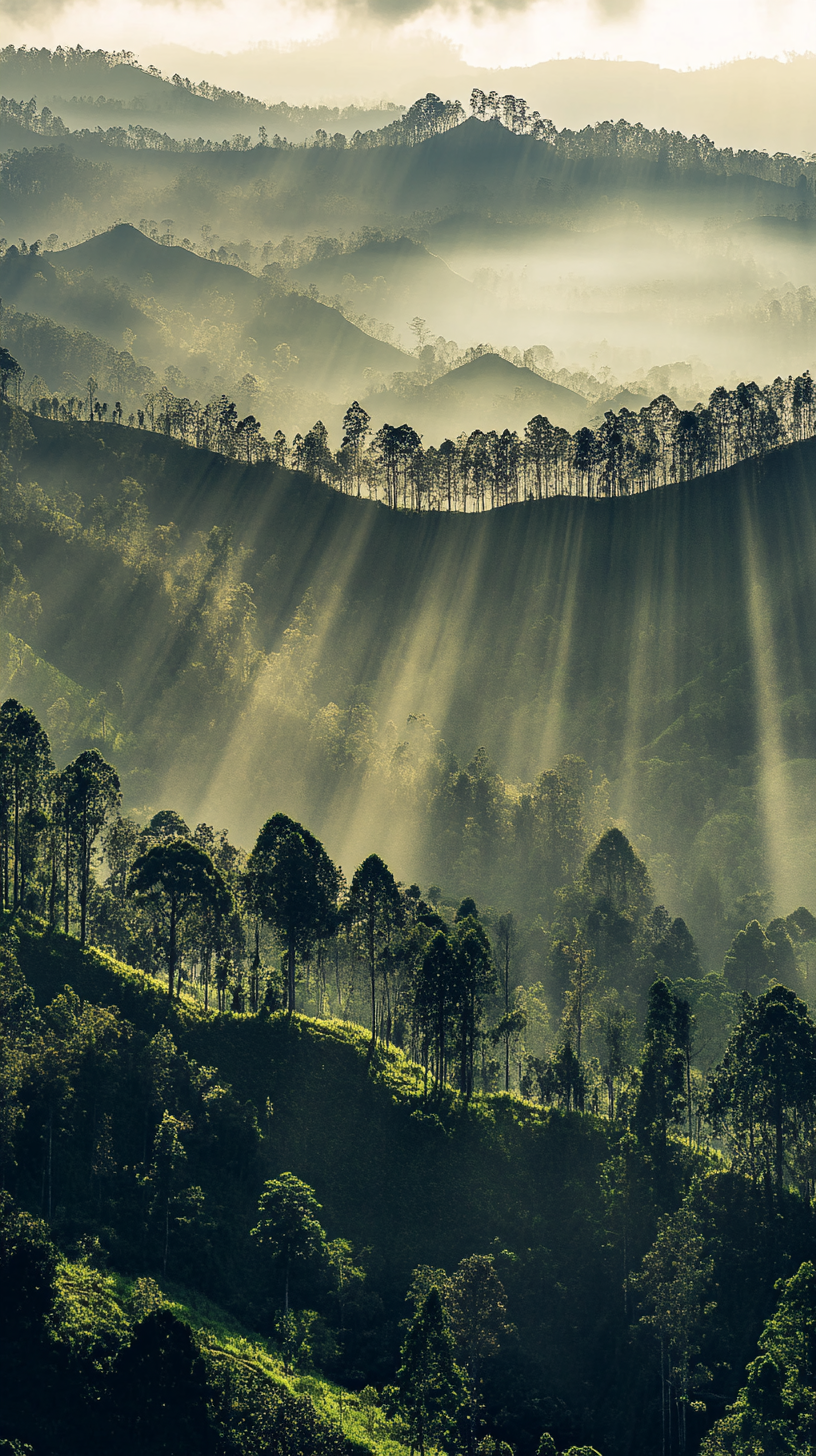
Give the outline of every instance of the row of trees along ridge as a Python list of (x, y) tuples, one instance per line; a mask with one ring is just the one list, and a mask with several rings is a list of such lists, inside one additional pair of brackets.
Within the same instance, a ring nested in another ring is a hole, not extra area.
[[(503, 505), (564, 495), (595, 499), (628, 496), (701, 477), (813, 436), (816, 429), (816, 397), (810, 372), (760, 388), (756, 383), (741, 384), (731, 391), (718, 386), (707, 404), (683, 411), (665, 394), (635, 413), (625, 408), (607, 412), (596, 429), (585, 426), (572, 434), (538, 414), (523, 431), (478, 431), (423, 448), (420, 435), (408, 424), (383, 426), (372, 434), (370, 415), (356, 400), (344, 414), (342, 447), (334, 453), (322, 420), (290, 443), (280, 429), (267, 441), (255, 416), (240, 418), (233, 402), (223, 395), (205, 404), (174, 396), (165, 386), (126, 420), (130, 427), (151, 429), (251, 464), (266, 461), (303, 472), (344, 492), (410, 510), (481, 511)], [(45, 398), (36, 406), (39, 413), (56, 419), (88, 418), (124, 425), (122, 405), (116, 401), (111, 412), (98, 396), (96, 379), (88, 379), (86, 399)], [(0, 358), (0, 393), (5, 400), (19, 394), (23, 371), (6, 349)]]

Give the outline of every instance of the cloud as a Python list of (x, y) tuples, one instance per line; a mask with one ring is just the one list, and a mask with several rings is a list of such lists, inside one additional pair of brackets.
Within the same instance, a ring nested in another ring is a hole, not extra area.
[[(522, 12), (537, 8), (544, 12), (563, 8), (563, 0), (518, 0), (325, 0), (340, 12), (361, 16), (366, 14), (382, 22), (395, 25), (431, 13), (437, 18), (471, 17), (480, 20), (510, 12)], [(642, 11), (648, 0), (589, 0), (589, 12), (599, 22), (612, 22), (632, 19)]]
[[(391, 26), (432, 13), (439, 17), (482, 19), (508, 12), (524, 12), (536, 7), (553, 11), (563, 8), (565, 0), (507, 0), (311, 0), (311, 12), (367, 16)], [(91, 3), (78, 7), (75, 0), (0, 0), (0, 14), (24, 25), (29, 34), (39, 24), (68, 13), (102, 8)], [(630, 19), (641, 11), (649, 0), (589, 0), (589, 9), (600, 22)], [(226, 0), (170, 0), (171, 10), (195, 12), (224, 8)], [(118, 17), (120, 24), (130, 10), (136, 27), (140, 10), (166, 5), (168, 0), (137, 0), (129, 4), (125, 0)], [(275, 5), (264, 5), (262, 9), (268, 19), (275, 13)], [(35, 46), (39, 43), (33, 34), (28, 43)]]
[[(675, 0), (228, 0), (127, 0), (103, 7), (102, 0), (0, 0), (6, 41), (35, 47), (80, 44), (88, 48), (130, 49), (171, 75), (175, 70), (268, 99), (298, 99), (380, 97), (405, 101), (429, 88), (451, 96), (459, 84), (455, 57), (428, 54), (420, 76), (410, 46), (422, 37), (456, 48), (460, 62), (486, 70), (528, 66), (557, 58), (618, 56), (675, 70), (716, 66), (739, 56), (771, 56), (816, 51), (816, 5), (807, 0), (687, 0), (682, 8)], [(331, 44), (344, 48), (340, 59), (322, 53)]]
[[(61, 36), (59, 41), (38, 33), (38, 26), (69, 13), (72, 23), (75, 16), (84, 32), (91, 19), (96, 33), (92, 36), (83, 32), (82, 43), (86, 49), (115, 48), (97, 31), (105, 11), (101, 0), (88, 0), (77, 5), (77, 0), (0, 0), (0, 15), (25, 26), (25, 40), (17, 40), (17, 44), (27, 44), (30, 48), (53, 47), (57, 44), (72, 45), (72, 37)], [(138, 50), (139, 20), (143, 9), (171, 8), (174, 12), (223, 9), (227, 0), (129, 0), (125, 0), (116, 17), (118, 30), (130, 17), (133, 34), (131, 49)]]
[(645, 0), (593, 0), (593, 8), (605, 19), (613, 21), (629, 19), (635, 16), (644, 9)]

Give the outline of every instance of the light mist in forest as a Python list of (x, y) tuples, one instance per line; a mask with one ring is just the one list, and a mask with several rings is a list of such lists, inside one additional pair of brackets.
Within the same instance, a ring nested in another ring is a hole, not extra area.
[[(121, 59), (5, 53), (7, 94), (0, 132), (8, 157), (3, 227), (15, 243), (0, 260), (3, 340), (26, 371), (19, 403), (51, 419), (129, 422), (122, 461), (49, 456), (45, 437), (11, 452), (28, 483), (51, 492), (85, 544), (68, 570), (51, 542), (33, 549), (23, 575), (45, 606), (24, 640), (88, 695), (120, 693), (120, 742), (131, 742), (127, 799), (144, 814), (169, 801), (249, 842), (273, 808), (308, 822), (348, 871), (374, 849), (406, 877), (433, 877), (500, 903), (522, 896), (523, 819), (548, 773), (584, 773), (587, 825), (623, 824), (649, 861), (661, 896), (693, 919), (701, 876), (715, 876), (725, 903), (765, 885), (785, 911), (813, 898), (814, 708), (809, 687), (809, 558), (815, 540), (804, 456), (779, 472), (788, 513), (767, 512), (753, 447), (712, 455), (681, 504), (667, 462), (613, 488), (597, 464), (599, 443), (622, 420), (708, 420), (719, 390), (736, 420), (749, 384), (757, 421), (777, 402), (793, 449), (808, 438), (801, 402), (816, 339), (813, 56), (744, 60), (683, 71), (640, 60), (545, 59), (485, 71), (466, 20), (458, 49), (444, 33), (398, 33), (405, 16), (363, 18), (356, 10), (336, 38), (218, 55), (170, 44)], [(534, 500), (528, 460), (509, 493), (443, 502), (437, 465), (446, 447), (467, 473), (475, 439), (511, 438), (523, 454), (532, 420), (556, 429), (571, 472)], [(408, 426), (438, 473), (425, 511), (388, 512), (373, 445), (353, 463), (345, 433), (353, 403), (364, 411), (369, 442)], [(229, 467), (127, 456), (137, 440), (207, 446), (213, 417), (227, 420)], [(652, 8), (594, 9), (595, 27), (648, 24)], [(88, 648), (78, 618), (118, 622), (118, 639)], [(596, 443), (596, 465), (575, 466), (578, 435)], [(712, 470), (731, 464), (742, 472), (713, 496)], [(101, 577), (94, 553), (103, 541), (121, 562)], [(45, 672), (9, 657), (7, 677)], [(138, 632), (130, 626), (135, 587), (140, 572)], [(598, 499), (648, 490), (648, 500)]]

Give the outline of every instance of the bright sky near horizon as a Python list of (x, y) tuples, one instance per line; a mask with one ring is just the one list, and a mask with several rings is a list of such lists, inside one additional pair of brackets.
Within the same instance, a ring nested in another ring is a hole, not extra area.
[(422, 9), (423, 0), (298, 0), (174, 0), (122, 0), (113, 7), (98, 0), (0, 0), (6, 42), (33, 45), (82, 44), (90, 48), (131, 49), (141, 56), (150, 47), (171, 43), (199, 51), (236, 52), (261, 42), (288, 46), (356, 31), (370, 42), (385, 28), (393, 39), (429, 32), (456, 44), (464, 61), (477, 66), (519, 66), (555, 58), (579, 55), (649, 61), (679, 69), (716, 65), (739, 56), (771, 56), (816, 51), (816, 5), (813, 0), (665, 0), (474, 0), (471, 5), (435, 3)]

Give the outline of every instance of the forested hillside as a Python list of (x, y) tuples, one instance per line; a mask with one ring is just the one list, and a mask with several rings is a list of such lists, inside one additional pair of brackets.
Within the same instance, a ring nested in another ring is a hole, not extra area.
[[(550, 499), (474, 516), (396, 513), (269, 465), (247, 466), (144, 432), (5, 413), (6, 449), (24, 486), (7, 494), (7, 526), (20, 545), (8, 564), (22, 574), (9, 627), (43, 659), (95, 696), (106, 693), (134, 805), (156, 805), (169, 795), (188, 816), (213, 815), (246, 837), (274, 804), (314, 824), (345, 864), (372, 842), (404, 871), (501, 904), (548, 906), (561, 869), (544, 870), (536, 849), (548, 777), (565, 755), (579, 756), (592, 776), (592, 825), (616, 814), (654, 858), (660, 890), (718, 955), (732, 905), (749, 891), (773, 889), (784, 914), (808, 898), (812, 864), (808, 827), (814, 753), (809, 681), (813, 469), (809, 442), (692, 482), (627, 500)], [(64, 693), (44, 687), (34, 706), (44, 715)]]
[(521, 95), (481, 89), (354, 105), (298, 105), (147, 68), (130, 52), (8, 47), (0, 53), (3, 237), (0, 244), (0, 1425), (6, 1456), (640, 1456), (814, 1456), (816, 1136), (816, 398), (811, 370), (816, 339), (816, 157), (722, 146), (699, 126), (687, 134), (592, 114), (561, 127)]
[(30, 111), (58, 113), (73, 127), (126, 126), (157, 127), (181, 138), (192, 130), (221, 141), (225, 130), (240, 138), (248, 126), (255, 133), (261, 125), (271, 133), (281, 131), (294, 142), (321, 129), (375, 127), (389, 122), (404, 109), (386, 101), (378, 107), (289, 106), (286, 102), (269, 105), (241, 92), (174, 74), (172, 78), (140, 63), (134, 53), (85, 49), (81, 46), (31, 49), (6, 46), (0, 53), (0, 68), (6, 93), (35, 102)]
[[(202, 823), (193, 832), (169, 809), (141, 830), (118, 814), (117, 776), (92, 749), (52, 779), (47, 738), (19, 705), (7, 701), (0, 715), (2, 765), (15, 761), (24, 817), (6, 826), (2, 960), (3, 1171), (13, 1198), (48, 1221), (39, 1225), (4, 1196), (0, 1225), (4, 1356), (16, 1378), (3, 1403), (3, 1433), (43, 1448), (82, 1449), (116, 1438), (138, 1453), (153, 1441), (186, 1440), (202, 1451), (396, 1451), (422, 1438), (483, 1453), (506, 1441), (518, 1452), (638, 1452), (664, 1435), (673, 1450), (706, 1438), (706, 1452), (747, 1451), (770, 1432), (794, 1443), (806, 1429), (813, 1377), (806, 1356), (792, 1356), (784, 1330), (812, 1326), (812, 1129), (816, 1099), (816, 1028), (804, 1003), (774, 976), (800, 975), (788, 927), (752, 923), (735, 938), (722, 975), (704, 977), (688, 930), (653, 906), (648, 871), (617, 829), (600, 837), (560, 901), (576, 937), (554, 943), (562, 990), (518, 986), (516, 923), (398, 885), (376, 854), (359, 865), (346, 892), (318, 840), (280, 813), (267, 822), (248, 858)], [(82, 944), (119, 937), (132, 964), (153, 963), (152, 978)], [(813, 941), (816, 919), (802, 908), (787, 923), (799, 942)], [(107, 877), (89, 874), (95, 842), (104, 844)], [(349, 1023), (371, 993), (370, 1031)], [(764, 1324), (765, 1365), (750, 1363)], [(422, 1413), (421, 1390), (434, 1391), (433, 1416)], [(304, 1000), (317, 1008), (318, 1021), (293, 1012)], [(741, 1385), (735, 1419), (720, 1419)], [(769, 1385), (781, 1412), (768, 1416)]]

